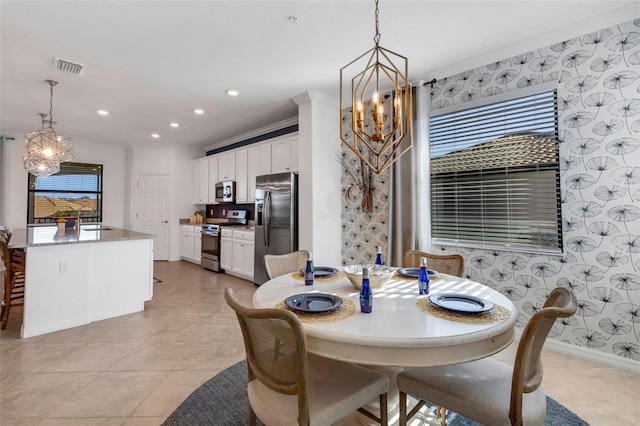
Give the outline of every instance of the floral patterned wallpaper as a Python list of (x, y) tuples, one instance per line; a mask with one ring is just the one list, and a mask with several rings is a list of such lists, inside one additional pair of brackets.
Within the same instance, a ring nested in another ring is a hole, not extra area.
[[(578, 311), (573, 317), (559, 321), (554, 326), (548, 338), (640, 362), (640, 18), (438, 80), (431, 90), (432, 110), (549, 81), (557, 81), (561, 172), (562, 221), (564, 245), (563, 255), (555, 256), (451, 247), (435, 247), (445, 253), (461, 253), (465, 259), (465, 275), (496, 289), (513, 301), (519, 311), (518, 327), (523, 327), (531, 316), (540, 308), (550, 291), (557, 286), (571, 288), (578, 300)], [(386, 246), (388, 218), (388, 175), (380, 175), (376, 184), (376, 212), (365, 217), (358, 210), (358, 200), (343, 203), (343, 258), (348, 263), (373, 260), (376, 244)]]

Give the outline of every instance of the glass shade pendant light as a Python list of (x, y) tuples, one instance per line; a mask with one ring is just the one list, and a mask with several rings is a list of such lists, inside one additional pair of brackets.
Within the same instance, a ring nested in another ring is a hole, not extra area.
[(23, 156), (23, 161), (25, 169), (30, 173), (39, 177), (46, 177), (56, 173), (60, 170), (60, 163), (74, 159), (74, 154), (73, 147), (69, 137), (58, 131), (53, 128), (54, 121), (53, 120), (53, 88), (58, 82), (51, 80), (46, 80), (50, 87), (50, 105), (48, 127), (45, 127), (45, 121), (46, 114), (40, 114), (42, 121), (42, 128), (38, 130), (25, 135), (26, 152)]
[[(412, 89), (408, 77), (408, 62), (407, 58), (380, 46), (379, 18), (378, 0), (375, 0), (375, 46), (345, 66), (340, 71), (340, 139), (372, 170), (378, 174), (384, 171), (403, 154), (411, 148), (412, 140)], [(346, 108), (350, 108), (350, 117), (343, 117)], [(345, 97), (350, 97), (350, 104), (344, 104)]]

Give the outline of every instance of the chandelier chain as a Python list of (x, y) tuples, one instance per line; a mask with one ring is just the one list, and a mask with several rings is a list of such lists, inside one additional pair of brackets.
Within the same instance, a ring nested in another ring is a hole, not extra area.
[(375, 29), (376, 33), (374, 37), (374, 41), (376, 45), (377, 47), (381, 36), (379, 30), (379, 13), (378, 0), (376, 0), (375, 3)]
[(53, 117), (52, 113), (53, 107), (53, 86), (55, 85), (54, 82), (50, 81), (49, 80), (50, 88), (50, 102), (49, 119), (50, 119), (49, 123), (49, 127), (51, 127), (52, 129), (53, 123)]

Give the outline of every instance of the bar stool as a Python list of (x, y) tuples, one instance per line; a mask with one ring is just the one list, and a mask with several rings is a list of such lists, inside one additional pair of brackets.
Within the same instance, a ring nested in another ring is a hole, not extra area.
[(2, 272), (4, 284), (4, 289), (0, 314), (1, 324), (1, 330), (6, 329), (11, 308), (15, 306), (23, 306), (24, 302), (25, 284), (26, 252), (21, 249), (10, 250), (8, 247), (8, 242), (11, 234), (6, 229), (0, 230), (0, 256), (4, 266), (4, 271)]

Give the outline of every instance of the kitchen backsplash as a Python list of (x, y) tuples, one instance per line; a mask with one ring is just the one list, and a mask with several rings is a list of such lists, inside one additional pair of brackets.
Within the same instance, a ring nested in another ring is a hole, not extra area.
[(206, 218), (225, 218), (228, 210), (247, 210), (247, 220), (254, 220), (255, 218), (254, 212), (255, 212), (255, 204), (217, 204), (211, 205), (207, 204), (206, 207)]

